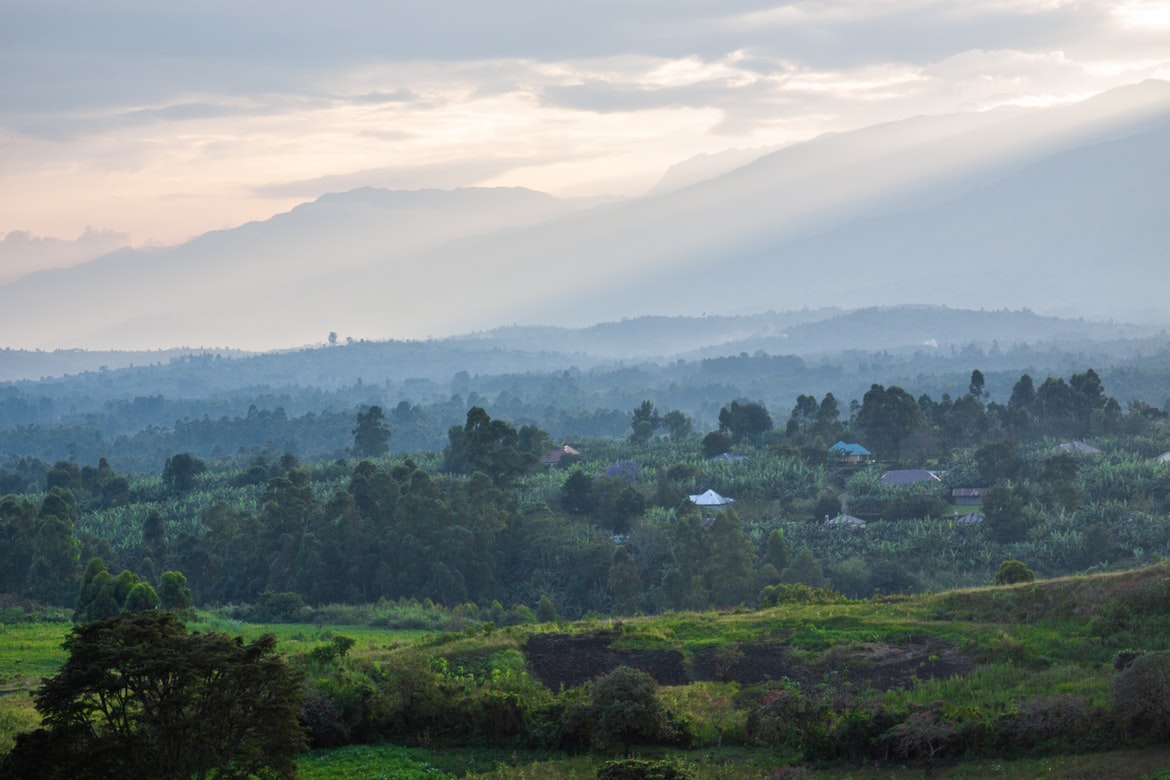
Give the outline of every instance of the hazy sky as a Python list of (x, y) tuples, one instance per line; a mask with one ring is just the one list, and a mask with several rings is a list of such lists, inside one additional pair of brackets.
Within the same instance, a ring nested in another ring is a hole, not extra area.
[(328, 4), (293, 1), (2, 0), (0, 15), (0, 283), (41, 264), (64, 264), (118, 242), (173, 243), (212, 229), (264, 218), (321, 194), (366, 185), (396, 188), (521, 185), (559, 195), (636, 194), (648, 190), (670, 165), (697, 154), (773, 145), (917, 114), (1070, 101), (1150, 77), (1170, 78), (1170, 0), (899, 0), (766, 2), (762, 0), (336, 0)]

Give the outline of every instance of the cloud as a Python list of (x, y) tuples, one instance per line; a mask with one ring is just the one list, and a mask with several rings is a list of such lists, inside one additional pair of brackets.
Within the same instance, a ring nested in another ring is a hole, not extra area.
[(125, 234), (88, 228), (75, 240), (66, 240), (50, 237), (36, 236), (26, 231), (10, 231), (0, 241), (0, 284), (6, 283), (38, 270), (73, 266), (129, 245), (129, 236)]
[[(1166, 3), (1149, 0), (992, 0), (944, 2), (937, 0), (588, 0), (339, 0), (326, 6), (265, 0), (176, 4), (141, 0), (110, 0), (80, 4), (63, 0), (6, 0), (0, 4), (0, 228), (70, 236), (89, 223), (173, 241), (238, 220), (257, 219), (328, 191), (351, 186), (462, 186), (491, 182), (582, 194), (644, 191), (675, 161), (732, 147), (774, 145), (918, 114), (1061, 102), (1170, 71)], [(182, 213), (160, 206), (177, 192), (202, 205)]]

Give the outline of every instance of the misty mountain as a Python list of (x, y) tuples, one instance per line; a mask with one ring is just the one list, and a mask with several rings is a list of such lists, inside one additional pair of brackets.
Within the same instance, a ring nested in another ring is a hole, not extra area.
[[(731, 261), (717, 271), (691, 274), (685, 285), (714, 296), (738, 294), (747, 305), (796, 306), (807, 303), (858, 307), (877, 299), (893, 305), (928, 300), (955, 307), (984, 304), (1012, 308), (1033, 307), (1067, 317), (1126, 318), (1166, 322), (1165, 285), (1170, 279), (1167, 250), (1170, 245), (1170, 223), (1164, 212), (1170, 200), (1170, 121), (1155, 130), (1057, 155), (961, 197), (930, 207), (895, 215), (861, 220), (818, 236), (764, 246)], [(751, 278), (774, 284), (766, 291), (745, 291), (734, 281)], [(810, 301), (806, 291), (820, 288), (821, 296)]]
[[(334, 274), (342, 276), (373, 261), (392, 263), (462, 237), (534, 224), (593, 205), (597, 201), (562, 199), (522, 188), (395, 191), (364, 188), (325, 196), (264, 221), (206, 234), (180, 246), (149, 250), (121, 250), (76, 267), (40, 272), (0, 287), (0, 331), (7, 346), (151, 348), (175, 345), (230, 345), (256, 343), (250, 336), (263, 330), (269, 318), (277, 329), (319, 307), (310, 299), (266, 300), (270, 291), (296, 281)], [(278, 339), (267, 338), (261, 343), (297, 345), (324, 340), (331, 329), (315, 326)], [(68, 318), (50, 316), (62, 310), (76, 315)], [(190, 327), (166, 326), (167, 322), (186, 322)], [(233, 297), (242, 301), (238, 309), (229, 303)], [(271, 312), (260, 311), (261, 305), (274, 307)]]
[[(831, 363), (853, 352), (942, 357), (973, 350), (1004, 353), (1021, 348), (1091, 355), (1101, 366), (1166, 350), (1165, 331), (1155, 326), (1048, 317), (1028, 311), (977, 311), (934, 306), (895, 306), (846, 311), (831, 308), (739, 316), (675, 317), (647, 316), (577, 328), (545, 326), (512, 326), (455, 337), (423, 341), (366, 341), (252, 355), (224, 350), (209, 351), (92, 352), (77, 350), (38, 352), (0, 350), (0, 383), (90, 373), (107, 390), (127, 375), (135, 375), (139, 393), (184, 397), (250, 387), (340, 388), (356, 383), (374, 386), (423, 380), (447, 387), (454, 375), (487, 376), (518, 374), (537, 376), (610, 367), (659, 365), (749, 354), (793, 356)], [(1027, 357), (1003, 365), (1027, 369)], [(86, 395), (95, 393), (91, 380)]]
[(329, 331), (359, 339), (426, 338), (520, 323), (575, 327), (640, 315), (719, 314), (827, 307), (857, 308), (894, 303), (945, 304), (967, 308), (1020, 308), (1129, 318), (1158, 306), (1167, 229), (1160, 213), (1170, 198), (1167, 161), (1170, 83), (1150, 81), (1071, 106), (1041, 110), (1014, 109), (913, 119), (815, 139), (765, 155), (721, 176), (661, 194), (589, 208), (527, 191), (499, 190), (409, 193), (358, 191), (325, 198), (268, 221), (212, 234), (164, 252), (116, 254), (67, 271), (47, 272), (0, 287), (0, 330), (9, 346), (155, 347), (182, 344), (220, 344), (252, 348), (320, 342)]

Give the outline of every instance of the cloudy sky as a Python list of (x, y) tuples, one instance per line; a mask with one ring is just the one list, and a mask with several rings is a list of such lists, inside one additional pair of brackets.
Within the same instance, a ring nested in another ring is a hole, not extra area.
[(0, 15), (0, 283), (40, 265), (65, 265), (121, 243), (166, 244), (269, 216), (322, 194), (365, 185), (387, 187), (525, 186), (558, 195), (635, 195), (649, 190), (670, 165), (698, 154), (767, 147), (918, 114), (1069, 102), (1147, 78), (1170, 78), (1170, 0), (900, 0), (768, 2), (764, 0), (336, 0), (327, 4), (291, 0), (168, 2), (153, 0), (2, 0)]

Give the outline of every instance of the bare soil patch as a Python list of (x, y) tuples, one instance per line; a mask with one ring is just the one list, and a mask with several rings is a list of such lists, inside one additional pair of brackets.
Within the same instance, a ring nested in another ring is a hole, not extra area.
[(812, 684), (834, 677), (864, 688), (887, 690), (908, 687), (915, 680), (941, 678), (970, 673), (976, 666), (975, 659), (938, 640), (893, 644), (871, 642), (835, 647), (813, 660), (800, 660), (783, 641), (740, 644), (730, 660), (725, 648), (705, 648), (695, 651), (688, 659), (678, 650), (615, 649), (613, 645), (620, 635), (607, 631), (584, 635), (538, 634), (531, 636), (523, 648), (531, 674), (549, 689), (572, 688), (624, 665), (649, 673), (660, 685), (682, 685), (690, 682), (714, 680), (753, 685), (786, 678)]

